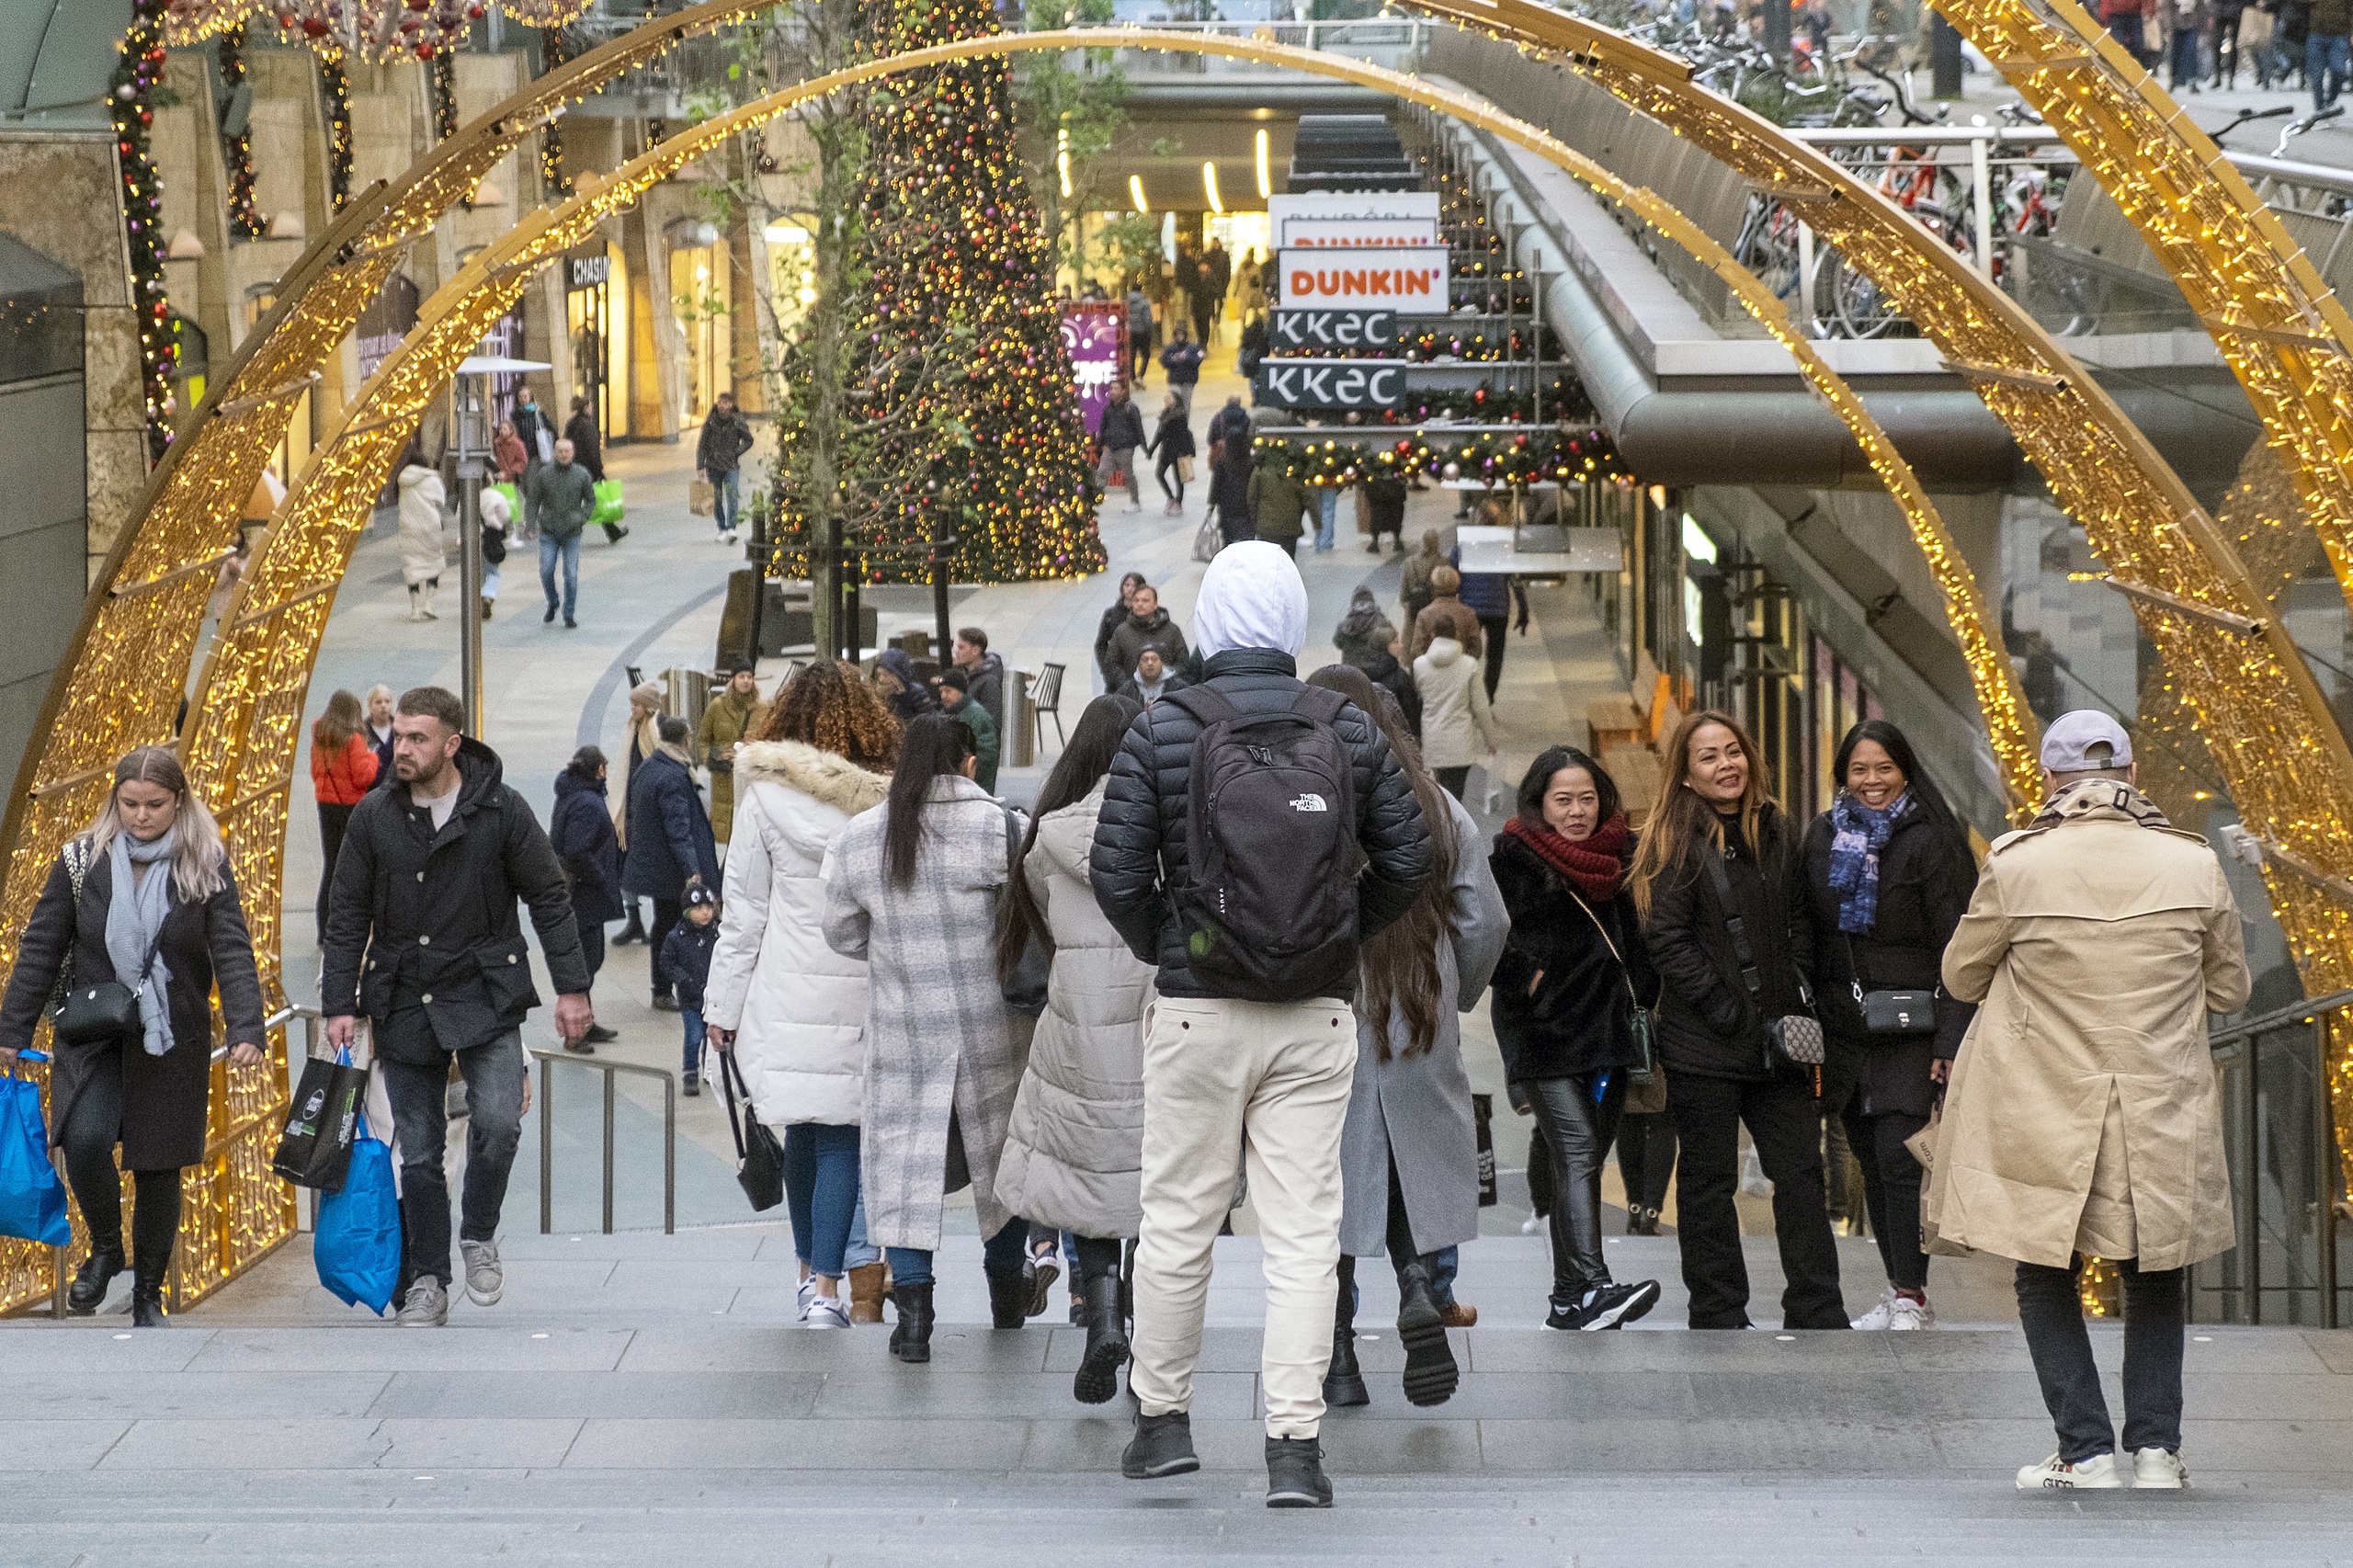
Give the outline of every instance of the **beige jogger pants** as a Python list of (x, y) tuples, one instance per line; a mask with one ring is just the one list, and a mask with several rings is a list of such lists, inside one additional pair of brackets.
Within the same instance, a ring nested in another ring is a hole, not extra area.
[(1144, 1125), (1142, 1156), (1142, 1222), (1135, 1266), (1132, 1391), (1146, 1415), (1188, 1410), (1215, 1239), (1233, 1201), (1237, 1162), (1246, 1150), (1249, 1193), (1259, 1221), (1267, 1300), (1261, 1369), (1268, 1436), (1313, 1437), (1325, 1407), (1321, 1392), (1332, 1348), (1342, 1197), (1340, 1143), (1357, 1054), (1356, 1027), (1348, 1003), (1328, 998), (1288, 1005), (1164, 996), (1147, 1015), (1143, 1064)]

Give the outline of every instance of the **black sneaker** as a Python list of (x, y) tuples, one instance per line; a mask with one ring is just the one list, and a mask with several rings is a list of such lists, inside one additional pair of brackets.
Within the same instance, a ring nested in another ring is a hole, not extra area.
[(1191, 1439), (1188, 1413), (1174, 1412), (1159, 1415), (1137, 1415), (1133, 1436), (1122, 1453), (1122, 1474), (1129, 1479), (1156, 1479), (1194, 1472), (1200, 1468)]
[(1266, 1454), (1269, 1483), (1266, 1505), (1270, 1508), (1329, 1508), (1333, 1503), (1333, 1490), (1320, 1464), (1320, 1441), (1316, 1438), (1281, 1438), (1269, 1437), (1266, 1440)]
[(1606, 1283), (1589, 1289), (1576, 1302), (1567, 1306), (1554, 1305), (1545, 1325), (1547, 1329), (1572, 1331), (1600, 1331), (1619, 1328), (1645, 1315), (1655, 1304), (1661, 1292), (1654, 1279), (1632, 1283)]
[(683, 1075), (682, 1092), (688, 1097), (699, 1097), (700, 1092), (699, 1074), (688, 1073)]
[(585, 1033), (582, 1038), (592, 1044), (609, 1043), (619, 1039), (619, 1031), (600, 1024), (593, 1024)]
[(558, 613), (558, 606), (551, 605), (547, 608), (543, 618), (543, 623), (551, 623), (554, 621)]

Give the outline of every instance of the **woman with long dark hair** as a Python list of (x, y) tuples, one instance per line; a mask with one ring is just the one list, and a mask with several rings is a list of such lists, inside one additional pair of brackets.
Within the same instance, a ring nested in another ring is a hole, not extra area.
[(322, 875), (313, 907), (319, 945), (324, 949), (328, 902), (342, 843), (352, 811), (377, 781), (378, 756), (364, 733), (366, 723), (358, 696), (338, 688), (330, 698), (324, 711), (313, 726), (310, 764), (320, 825), (323, 857)]
[(1682, 719), (1662, 753), (1670, 780), (1643, 835), (1630, 874), (1645, 942), (1663, 985), (1655, 1031), (1678, 1139), (1677, 1233), (1691, 1328), (1747, 1328), (1748, 1282), (1735, 1204), (1739, 1129), (1747, 1127), (1773, 1190), (1775, 1228), (1785, 1277), (1784, 1327), (1791, 1329), (1846, 1328), (1836, 1247), (1825, 1211), (1816, 1074), (1776, 1046), (1777, 1020), (1810, 1017), (1803, 924), (1794, 908), (1796, 837), (1774, 801), (1757, 752), (1737, 719), (1704, 709)]
[(92, 824), (61, 851), (24, 930), (0, 1012), (0, 1068), (31, 1045), (37, 1022), (63, 980), (80, 989), (119, 981), (137, 992), (137, 1016), (119, 1038), (52, 1044), (51, 1135), (90, 1235), (91, 1251), (68, 1290), (68, 1310), (83, 1316), (97, 1310), (113, 1278), (125, 1267), (119, 1168), (135, 1173), (136, 1200), (131, 1251), (133, 1325), (162, 1326), (163, 1294), (180, 1218), (182, 1169), (204, 1158), (212, 1057), (212, 997), (217, 990), (233, 1069), (261, 1066), (266, 1038), (261, 987), (226, 845), (170, 748), (142, 745), (119, 759), (105, 802)]
[(1005, 1001), (995, 972), (994, 937), (1020, 820), (975, 783), (976, 746), (971, 727), (952, 715), (928, 714), (907, 725), (886, 802), (855, 816), (836, 835), (827, 865), (824, 935), (834, 953), (868, 963), (868, 995), (859, 1156), (871, 1240), (887, 1249), (897, 1315), (890, 1349), (900, 1361), (928, 1362), (933, 1312), (932, 1256), (938, 1244), (947, 1172), (968, 1173), (985, 1247), (995, 1325), (1013, 1329), (1026, 1321), (1031, 1292), (1022, 1267), (1029, 1230), (996, 1198), (997, 1168), (1032, 1027)]
[[(1887, 1293), (1854, 1327), (1917, 1330), (1936, 1324), (1927, 1294), (1927, 1259), (1920, 1245), (1919, 1211), (1924, 1171), (1904, 1142), (1926, 1126), (1937, 1095), (1933, 1073), (1942, 1041), (1956, 1047), (1975, 1008), (1940, 994), (1940, 959), (1973, 894), (1977, 869), (1966, 835), (1899, 728), (1877, 718), (1850, 728), (1836, 754), (1834, 804), (1812, 823), (1802, 842), (1800, 916), (1808, 925), (1813, 982), (1825, 1033), (1823, 1109), (1840, 1119), (1861, 1168), (1867, 1212), (1888, 1275)], [(1897, 1028), (1873, 1029), (1864, 1002), (1871, 994), (1900, 991), (1929, 994), (1928, 1010), (1881, 1018)]]
[(1361, 945), (1356, 1000), (1358, 1058), (1341, 1142), (1343, 1200), (1334, 1352), (1324, 1388), (1330, 1404), (1362, 1405), (1370, 1399), (1355, 1354), (1356, 1258), (1387, 1256), (1398, 1278), (1398, 1332), (1405, 1351), (1404, 1392), (1414, 1405), (1435, 1405), (1450, 1397), (1460, 1378), (1446, 1335), (1452, 1270), (1445, 1255), (1478, 1235), (1477, 1140), (1469, 1079), (1461, 1057), (1458, 1015), (1476, 1005), (1503, 950), (1509, 918), (1480, 848), (1477, 824), (1425, 767), (1398, 704), (1353, 665), (1330, 665), (1314, 673), (1308, 684), (1342, 693), (1379, 724), (1430, 829), (1430, 869), (1407, 914)]
[(868, 964), (833, 951), (824, 938), (824, 858), (847, 824), (886, 800), (900, 738), (898, 726), (874, 688), (838, 661), (822, 660), (798, 672), (767, 710), (754, 736), (735, 750), (738, 830), (725, 866), (722, 928), (707, 980), (703, 1010), (712, 1042), (733, 1054), (758, 1119), (782, 1137), (787, 1199), (800, 1273), (798, 1311), (802, 1321), (822, 1330), (881, 1320), (882, 1267), (858, 1225), (859, 1147), (869, 1002)]
[(1492, 1018), (1515, 1103), (1524, 1101), (1537, 1119), (1551, 1179), (1553, 1278), (1547, 1328), (1607, 1331), (1643, 1317), (1657, 1301), (1656, 1281), (1613, 1282), (1601, 1242), (1600, 1192), (1603, 1158), (1618, 1131), (1631, 1072), (1642, 1062), (1634, 1031), (1636, 1009), (1654, 1006), (1658, 989), (1626, 881), (1635, 846), (1612, 778), (1581, 750), (1556, 745), (1537, 756), (1518, 788), (1518, 813), (1495, 837), (1491, 864), (1510, 917), (1510, 941), (1495, 980)]
[(1046, 996), (1013, 1110), (998, 1174), (998, 1200), (1043, 1233), (1070, 1232), (1075, 1237), (1072, 1262), (1086, 1315), (1087, 1343), (1072, 1388), (1081, 1403), (1103, 1403), (1115, 1395), (1128, 1345), (1120, 1286), (1121, 1241), (1137, 1236), (1141, 1219), (1142, 1015), (1154, 995), (1155, 967), (1135, 958), (1099, 909), (1090, 884), (1089, 858), (1111, 762), (1142, 705), (1126, 697), (1106, 695), (1087, 705), (1043, 786), (999, 915), (995, 972), (1010, 984), (1033, 945), (1049, 954)]

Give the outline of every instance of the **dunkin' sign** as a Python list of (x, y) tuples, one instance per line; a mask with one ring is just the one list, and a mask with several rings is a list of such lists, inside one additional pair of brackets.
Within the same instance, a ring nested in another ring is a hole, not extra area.
[(1449, 307), (1448, 252), (1442, 249), (1341, 250), (1288, 247), (1279, 252), (1279, 306), (1286, 311), (1336, 307), (1386, 307), (1403, 312), (1445, 313)]

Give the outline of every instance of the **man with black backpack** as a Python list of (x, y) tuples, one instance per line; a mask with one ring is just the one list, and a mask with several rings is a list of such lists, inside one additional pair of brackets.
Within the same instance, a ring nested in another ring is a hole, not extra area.
[(1406, 913), (1428, 868), (1428, 833), (1410, 788), (1374, 722), (1343, 698), (1297, 680), (1295, 656), (1305, 639), (1308, 599), (1294, 562), (1279, 546), (1246, 540), (1220, 551), (1199, 590), (1193, 630), (1205, 679), (1154, 704), (1131, 724), (1111, 768), (1090, 859), (1098, 904), (1137, 957), (1158, 963), (1158, 998), (1147, 1015), (1143, 1071), (1145, 1111), (1131, 1386), (1140, 1408), (1122, 1472), (1139, 1480), (1197, 1471), (1188, 1415), (1214, 1240), (1233, 1201), (1236, 1168), (1245, 1162), (1260, 1227), (1267, 1295), (1263, 1361), (1270, 1506), (1329, 1506), (1318, 1441), (1336, 1294), (1341, 1199), (1340, 1141), (1357, 1056), (1352, 998), (1360, 941)]

